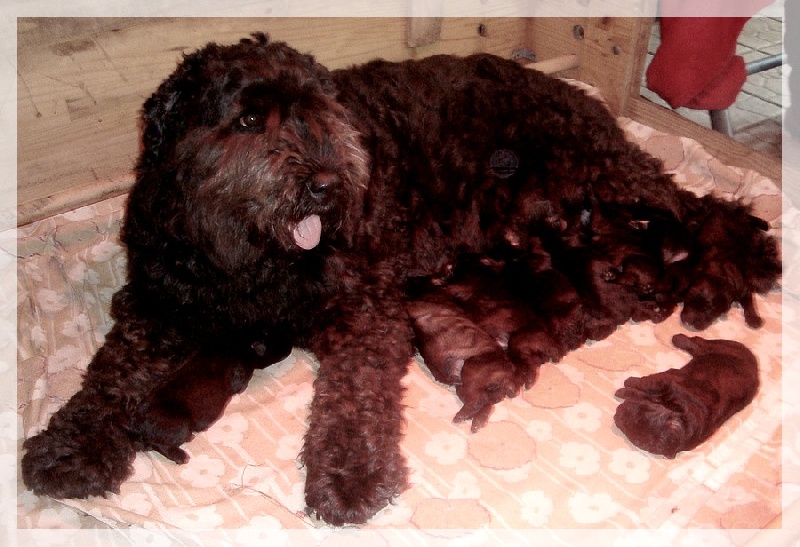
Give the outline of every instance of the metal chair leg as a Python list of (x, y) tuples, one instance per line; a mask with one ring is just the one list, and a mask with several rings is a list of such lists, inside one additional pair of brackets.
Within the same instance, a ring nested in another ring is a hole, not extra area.
[(730, 117), (730, 112), (727, 109), (723, 110), (710, 110), (709, 112), (712, 129), (728, 136), (733, 136), (734, 132), (733, 126)]
[[(777, 54), (765, 57), (746, 63), (745, 68), (747, 75), (750, 75), (780, 66), (786, 62), (786, 54)], [(734, 130), (730, 117), (730, 112), (727, 109), (723, 110), (709, 110), (712, 129), (728, 136), (733, 136)]]

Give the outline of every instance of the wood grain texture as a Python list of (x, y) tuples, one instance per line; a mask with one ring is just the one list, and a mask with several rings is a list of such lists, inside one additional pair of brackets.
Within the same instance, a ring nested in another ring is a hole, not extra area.
[(614, 18), (567, 17), (563, 18), (529, 19), (527, 29), (527, 44), (536, 54), (538, 62), (570, 54), (578, 55), (578, 67), (558, 75), (577, 79), (599, 88), (615, 115), (624, 111), (634, 82), (637, 90), (644, 59), (642, 51), (646, 52), (647, 39), (652, 20), (641, 18)]
[[(387, 19), (315, 18), (166, 18), (146, 19), (114, 18), (104, 19), (22, 18), (18, 22), (18, 225), (128, 189), (118, 182), (131, 171), (139, 151), (138, 118), (142, 103), (174, 69), (182, 55), (210, 42), (233, 43), (255, 31), (269, 32), (273, 39), (285, 41), (304, 52), (311, 53), (330, 68), (340, 68), (379, 57), (396, 61), (441, 53), (464, 54), (482, 51), (507, 56), (524, 42), (524, 20), (509, 18), (483, 19), (444, 19), (439, 40), (413, 49), (407, 46), (408, 19), (402, 18)], [(477, 31), (482, 23), (486, 32), (482, 35)]]
[(534, 51), (539, 62), (571, 54), (577, 56), (579, 65), (558, 75), (579, 79), (599, 88), (614, 111), (673, 134), (685, 135), (697, 139), (725, 163), (752, 168), (780, 183), (780, 164), (639, 98), (639, 85), (652, 18), (546, 18), (532, 19), (499, 17), (495, 18), (442, 18), (437, 40), (414, 48), (407, 46), (412, 20), (399, 18), (18, 18), (18, 225), (126, 191), (139, 149), (138, 120), (141, 104), (173, 70), (183, 55), (211, 41), (233, 43), (255, 31), (263, 31), (315, 56), (330, 68), (340, 68), (378, 58), (396, 61), (442, 53), (463, 55), (475, 52), (488, 52), (507, 57), (523, 46)]
[(695, 140), (702, 144), (704, 148), (724, 165), (734, 166), (753, 170), (771, 179), (777, 186), (782, 187), (782, 166), (780, 160), (767, 156), (744, 145), (729, 137), (695, 123), (666, 108), (639, 97), (630, 99), (623, 115), (656, 129), (676, 135), (684, 136)]

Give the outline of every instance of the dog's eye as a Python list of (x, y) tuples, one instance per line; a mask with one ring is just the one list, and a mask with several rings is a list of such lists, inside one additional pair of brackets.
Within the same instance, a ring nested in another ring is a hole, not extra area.
[(250, 114), (246, 114), (240, 117), (238, 122), (240, 127), (247, 129), (257, 129), (263, 126), (263, 119), (260, 115), (251, 113)]

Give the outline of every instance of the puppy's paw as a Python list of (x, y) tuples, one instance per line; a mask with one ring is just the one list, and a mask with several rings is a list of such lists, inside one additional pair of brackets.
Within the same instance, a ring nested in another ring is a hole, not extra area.
[(625, 381), (625, 386), (617, 391), (615, 396), (624, 400), (615, 411), (614, 420), (616, 425), (634, 445), (651, 453), (663, 455), (669, 458), (674, 458), (678, 452), (693, 448), (693, 441), (706, 416), (700, 403), (688, 392), (673, 382), (653, 376), (643, 378), (630, 378)]
[(551, 336), (542, 330), (524, 329), (516, 333), (510, 338), (508, 346), (508, 356), (517, 369), (518, 384), (528, 389), (533, 385), (538, 375), (538, 370), (541, 365), (548, 362), (558, 362), (563, 356), (562, 346)]
[(480, 400), (476, 400), (469, 403), (465, 403), (453, 419), (453, 423), (461, 423), (465, 421), (471, 420), (470, 430), (474, 433), (481, 429), (487, 424), (494, 406), (492, 402), (482, 404)]
[(472, 419), (471, 431), (475, 432), (487, 424), (493, 405), (508, 397), (513, 397), (517, 395), (520, 389), (519, 375), (514, 366), (506, 357), (502, 350), (488, 354), (478, 355), (466, 360), (461, 372), (461, 383), (456, 386), (456, 393), (464, 404), (454, 418), (454, 422), (458, 423)]
[(178, 465), (182, 465), (188, 462), (190, 458), (188, 453), (176, 445), (161, 445), (153, 447), (155, 450)]
[(25, 451), (21, 464), (23, 483), (37, 495), (45, 495), (55, 498), (85, 498), (96, 495), (102, 496), (109, 492), (118, 493), (120, 485), (132, 472), (132, 464), (135, 454), (134, 444), (121, 428), (110, 425), (106, 432), (93, 427), (87, 430), (50, 428), (24, 442), (23, 447)]

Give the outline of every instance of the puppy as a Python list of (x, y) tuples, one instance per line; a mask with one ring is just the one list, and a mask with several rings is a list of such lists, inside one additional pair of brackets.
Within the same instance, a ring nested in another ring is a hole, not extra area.
[(685, 285), (681, 318), (684, 323), (699, 330), (707, 328), (735, 302), (741, 303), (746, 323), (750, 328), (758, 328), (764, 323), (756, 309), (752, 293), (764, 294), (773, 288), (775, 279), (781, 272), (780, 253), (775, 239), (758, 235), (769, 230), (769, 225), (764, 221), (750, 214), (750, 209), (738, 203), (722, 202), (706, 196), (690, 214), (688, 224), (694, 244), (690, 252), (695, 267)]
[(193, 439), (195, 433), (207, 430), (222, 414), (233, 396), (245, 390), (256, 368), (263, 368), (288, 356), (291, 347), (271, 347), (259, 341), (251, 345), (252, 352), (233, 352), (199, 353), (193, 356), (132, 412), (128, 430), (139, 445), (139, 450), (155, 450), (176, 463), (185, 464), (190, 457), (180, 446)]
[[(591, 244), (596, 254), (610, 262), (610, 268), (601, 275), (603, 281), (626, 287), (636, 295), (638, 301), (631, 301), (630, 315), (634, 321), (651, 321), (657, 323), (663, 321), (673, 313), (679, 301), (685, 277), (683, 273), (690, 262), (688, 236), (684, 227), (670, 212), (642, 205), (630, 210), (624, 210), (612, 204), (596, 204), (593, 212)], [(597, 288), (602, 291), (602, 282)]]
[(409, 292), (411, 296), (406, 306), (416, 338), (416, 345), (424, 361), (436, 380), (454, 386), (463, 406), (453, 419), (457, 423), (472, 418), (471, 431), (477, 431), (487, 423), (493, 405), (506, 397), (513, 397), (518, 393), (521, 384), (519, 367), (510, 361), (504, 350), (513, 334), (529, 322), (531, 314), (521, 305), (510, 299), (494, 276), (501, 263), (485, 258), (469, 257), (460, 264), (448, 266), (446, 276), (414, 281)]
[(678, 334), (671, 339), (675, 346), (688, 352), (692, 358), (682, 369), (672, 369), (641, 378), (629, 377), (615, 395), (623, 400), (615, 412), (614, 419), (616, 425), (634, 445), (651, 453), (673, 458), (681, 451), (691, 450), (709, 438), (725, 421), (748, 405), (756, 395), (759, 385), (757, 360), (751, 351), (740, 343), (726, 340), (711, 340)]

